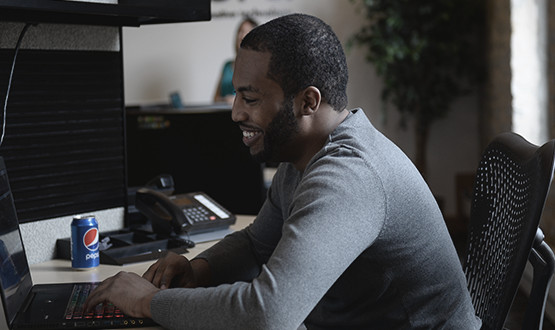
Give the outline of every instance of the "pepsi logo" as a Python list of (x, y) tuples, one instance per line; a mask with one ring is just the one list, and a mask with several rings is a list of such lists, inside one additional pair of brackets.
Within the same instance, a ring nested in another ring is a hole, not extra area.
[(96, 228), (91, 228), (84, 234), (83, 239), (83, 243), (86, 248), (91, 251), (96, 251), (98, 248), (99, 242), (99, 238), (98, 229)]

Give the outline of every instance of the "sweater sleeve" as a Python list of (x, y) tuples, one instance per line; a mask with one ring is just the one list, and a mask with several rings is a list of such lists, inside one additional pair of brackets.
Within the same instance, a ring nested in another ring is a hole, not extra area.
[[(232, 271), (233, 265), (244, 266), (237, 259), (248, 258), (250, 263), (260, 264), (257, 275), (250, 280), (248, 275), (241, 281), (220, 280), (232, 284), (221, 284), (215, 287), (190, 289), (167, 289), (156, 294), (151, 303), (151, 310), (155, 321), (170, 329), (185, 325), (189, 328), (218, 329), (296, 329), (348, 266), (370, 245), (380, 232), (384, 217), (386, 201), (379, 177), (372, 175), (368, 176), (369, 169), (362, 159), (353, 156), (349, 150), (344, 150), (332, 156), (315, 161), (305, 172), (300, 182), (293, 191), (283, 189), (284, 183), (273, 183), (277, 188), (271, 202), (266, 204), (254, 223), (245, 231), (224, 240), (202, 256), (219, 267), (217, 272)], [(218, 261), (215, 250), (225, 250), (228, 243), (232, 246), (244, 245), (248, 241), (250, 252), (238, 254), (229, 263)], [(291, 194), (286, 204), (284, 194)], [(285, 215), (283, 223), (279, 221), (280, 215)], [(231, 245), (231, 239), (237, 240)]]
[(246, 228), (242, 230), (229, 235), (209, 249), (199, 254), (196, 258), (201, 258), (207, 260), (210, 266), (213, 276), (212, 281), (213, 286), (225, 283), (232, 283), (238, 281), (245, 281), (249, 282), (260, 273), (262, 264), (266, 263), (281, 237), (281, 232), (283, 224), (283, 216), (276, 205), (279, 204), (278, 194), (274, 193), (273, 186), (269, 190), (268, 196), (254, 222)]

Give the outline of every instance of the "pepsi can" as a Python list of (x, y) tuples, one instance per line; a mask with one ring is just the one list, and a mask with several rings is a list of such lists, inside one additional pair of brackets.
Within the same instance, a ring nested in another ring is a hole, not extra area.
[(91, 216), (82, 216), (74, 217), (71, 226), (71, 252), (72, 268), (77, 269), (90, 269), (99, 266), (99, 237), (98, 224), (94, 216), (90, 215)]

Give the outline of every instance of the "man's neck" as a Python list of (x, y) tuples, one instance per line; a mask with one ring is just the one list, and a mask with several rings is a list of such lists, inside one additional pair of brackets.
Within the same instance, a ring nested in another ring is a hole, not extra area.
[(326, 143), (330, 134), (339, 126), (348, 115), (349, 111), (345, 109), (341, 111), (336, 111), (330, 108), (320, 112), (317, 116), (315, 116), (310, 124), (311, 126), (310, 134), (305, 137), (305, 147), (300, 158), (296, 161), (293, 164), (297, 170), (303, 172), (309, 162), (317, 152), (321, 150)]

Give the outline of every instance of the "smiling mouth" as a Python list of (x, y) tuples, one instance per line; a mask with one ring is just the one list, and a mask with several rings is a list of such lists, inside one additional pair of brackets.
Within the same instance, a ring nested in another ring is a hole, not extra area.
[(252, 138), (253, 136), (254, 138), (255, 132), (247, 131), (243, 131), (243, 137), (247, 138), (248, 139)]
[(257, 140), (261, 137), (262, 133), (261, 131), (247, 130), (242, 129), (243, 137), (243, 142), (247, 147), (251, 147), (252, 145), (256, 143)]

